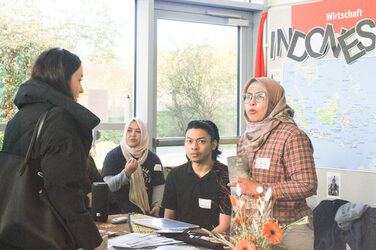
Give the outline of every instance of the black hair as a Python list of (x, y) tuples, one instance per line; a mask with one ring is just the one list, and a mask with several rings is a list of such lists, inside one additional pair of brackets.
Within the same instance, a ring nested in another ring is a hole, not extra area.
[(78, 56), (72, 53), (67, 50), (58, 48), (53, 48), (45, 51), (40, 54), (36, 60), (32, 69), (31, 78), (46, 83), (60, 92), (72, 98), (73, 96), (70, 86), (70, 82), (72, 75), (81, 65), (81, 61)]
[(217, 142), (217, 146), (212, 152), (212, 159), (214, 160), (218, 159), (217, 158), (222, 152), (218, 149), (219, 145), (220, 138), (219, 134), (218, 129), (215, 123), (209, 120), (193, 120), (188, 123), (185, 133), (186, 134), (189, 129), (202, 129), (206, 131), (210, 136), (211, 137), (211, 141), (212, 143), (215, 139)]

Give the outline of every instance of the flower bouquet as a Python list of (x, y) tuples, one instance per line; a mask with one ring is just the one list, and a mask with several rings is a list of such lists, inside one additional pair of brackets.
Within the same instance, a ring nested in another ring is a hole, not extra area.
[(281, 228), (276, 220), (272, 216), (272, 208), (273, 204), (271, 188), (268, 188), (264, 196), (254, 195), (253, 196), (243, 195), (237, 190), (237, 195), (230, 195), (233, 213), (231, 227), (231, 231), (229, 235), (225, 235), (207, 231), (213, 237), (227, 246), (232, 249), (238, 250), (269, 249), (273, 246), (281, 242), (283, 238), (283, 233), (287, 231), (290, 226), (297, 224), (304, 224), (308, 223), (308, 218), (307, 216), (285, 227)]

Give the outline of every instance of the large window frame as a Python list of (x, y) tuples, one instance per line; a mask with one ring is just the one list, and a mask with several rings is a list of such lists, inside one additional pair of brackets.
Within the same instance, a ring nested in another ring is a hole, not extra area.
[[(237, 87), (238, 91), (237, 126), (237, 135), (232, 137), (223, 138), (220, 143), (224, 144), (236, 144), (240, 135), (245, 129), (245, 124), (243, 117), (243, 105), (241, 105), (240, 93), (247, 79), (253, 75), (254, 71), (254, 60), (256, 52), (257, 32), (262, 11), (265, 9), (265, 5), (240, 2), (235, 2), (224, 0), (178, 0), (136, 0), (136, 48), (135, 97), (135, 115), (146, 122), (151, 140), (149, 146), (155, 151), (156, 147), (167, 146), (179, 146), (184, 144), (184, 138), (176, 137), (172, 137), (157, 138), (156, 126), (157, 112), (157, 27), (158, 19), (204, 23), (211, 24), (237, 26), (239, 32), (238, 43), (238, 78)], [(139, 89), (143, 91), (137, 91)]]

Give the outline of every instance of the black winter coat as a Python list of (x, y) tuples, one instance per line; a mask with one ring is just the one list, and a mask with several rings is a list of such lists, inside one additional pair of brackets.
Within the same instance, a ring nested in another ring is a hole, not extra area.
[(38, 119), (45, 111), (50, 110), (43, 125), (40, 136), (34, 147), (31, 158), (39, 160), (44, 176), (44, 185), (51, 202), (66, 222), (76, 241), (77, 247), (88, 249), (92, 249), (99, 245), (102, 239), (94, 222), (85, 206), (85, 195), (82, 190), (82, 185), (85, 181), (86, 167), (89, 150), (92, 142), (92, 130), (99, 122), (99, 118), (84, 107), (47, 84), (36, 80), (29, 80), (20, 86), (14, 101), (19, 110), (12, 120), (8, 122), (4, 136), (3, 151), (25, 156), (33, 131)]

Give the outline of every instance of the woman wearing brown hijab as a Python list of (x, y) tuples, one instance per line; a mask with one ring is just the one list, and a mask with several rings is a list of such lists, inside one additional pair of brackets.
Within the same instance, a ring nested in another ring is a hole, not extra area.
[(306, 134), (298, 128), (293, 119), (294, 112), (286, 103), (283, 87), (271, 78), (251, 78), (245, 86), (243, 91), (244, 115), (247, 125), (247, 129), (240, 139), (238, 147), (238, 155), (248, 155), (249, 179), (242, 178), (238, 180), (243, 192), (250, 195), (265, 193), (266, 189), (271, 188), (272, 192), (272, 199), (276, 200), (273, 209), (273, 217), (283, 226), (296, 221), (307, 215), (310, 220), (309, 224), (297, 226), (285, 234), (280, 246), (289, 249), (313, 249), (314, 237), (312, 226), (312, 211), (308, 206), (305, 199), (316, 193), (317, 187), (317, 179), (313, 156), (313, 148), (310, 140)]

